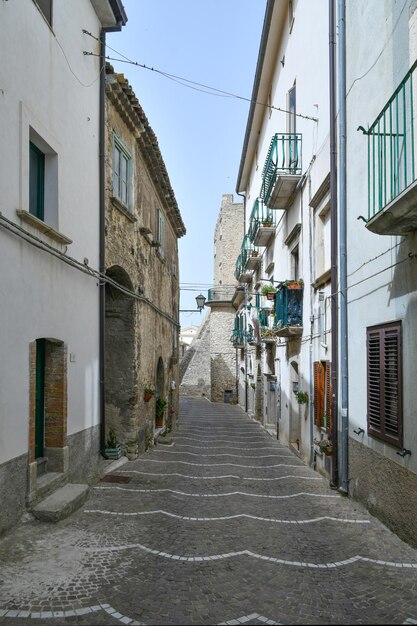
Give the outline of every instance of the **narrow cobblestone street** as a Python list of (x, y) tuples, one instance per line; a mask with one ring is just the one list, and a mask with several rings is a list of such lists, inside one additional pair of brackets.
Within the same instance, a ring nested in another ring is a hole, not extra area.
[(0, 540), (1, 579), (0, 592), (0, 624), (96, 625), (129, 624), (417, 624), (417, 551), (409, 547), (355, 503), (331, 490), (322, 478), (246, 416), (237, 406), (184, 398), (178, 429), (174, 433), (174, 445), (158, 445), (135, 462), (128, 462), (114, 472), (120, 482), (101, 482), (92, 488), (85, 506), (70, 518), (53, 526), (34, 521), (23, 522)]

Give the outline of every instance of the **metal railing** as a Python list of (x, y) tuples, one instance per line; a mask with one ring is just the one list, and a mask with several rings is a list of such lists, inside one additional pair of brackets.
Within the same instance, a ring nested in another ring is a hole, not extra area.
[(274, 326), (278, 328), (285, 328), (289, 326), (296, 326), (301, 327), (303, 323), (303, 288), (291, 289), (284, 285), (278, 289), (275, 298), (275, 315)]
[(260, 227), (276, 227), (276, 221), (275, 212), (267, 208), (266, 205), (260, 197), (255, 202), (252, 210), (249, 222), (249, 229), (247, 234), (250, 241), (253, 242), (255, 239), (257, 234)]
[(415, 179), (415, 148), (414, 135), (413, 74), (417, 66), (417, 60), (412, 66), (367, 132), (361, 125), (358, 129), (363, 131), (368, 137), (368, 219), (372, 218), (411, 184)]
[(262, 183), (260, 196), (267, 206), (279, 174), (296, 175), (301, 175), (302, 171), (301, 155), (302, 143), (302, 135), (294, 133), (278, 133), (273, 136), (270, 144), (262, 174)]

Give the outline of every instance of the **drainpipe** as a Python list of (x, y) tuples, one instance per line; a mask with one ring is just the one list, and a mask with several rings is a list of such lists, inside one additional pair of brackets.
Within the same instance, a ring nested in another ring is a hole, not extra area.
[[(105, 157), (105, 65), (106, 31), (102, 28), (100, 39), (100, 85), (99, 106), (100, 110), (99, 119), (99, 269), (101, 273), (105, 273)], [(106, 434), (105, 421), (105, 284), (102, 280), (99, 285), (99, 390), (100, 424), (100, 452), (104, 456)]]
[[(247, 345), (247, 339), (246, 335), (247, 327), (247, 314), (248, 294), (248, 290), (246, 282), (245, 285), (244, 307), (245, 313), (245, 326), (244, 349), (244, 360), (245, 376), (245, 380), (247, 380), (247, 366), (248, 362)], [(241, 196), (243, 199), (243, 207), (244, 209), (243, 216), (244, 236), (246, 229), (246, 194), (236, 191), (237, 195)], [(245, 390), (245, 412), (248, 413), (248, 384), (244, 384)], [(236, 360), (238, 360), (238, 349), (236, 355)], [(237, 381), (237, 387), (240, 385)]]
[(347, 218), (346, 156), (346, 25), (345, 21), (346, 7), (346, 0), (338, 0), (338, 23), (339, 45), (338, 67), (339, 101), (339, 207), (340, 233), (340, 367), (341, 389), (341, 447), (340, 451), (341, 483), (339, 489), (344, 494), (348, 495), (348, 431), (349, 427), (348, 404), (348, 352), (347, 341), (348, 323), (347, 300), (347, 230), (346, 226)]
[(331, 369), (332, 389), (332, 410), (333, 420), (331, 436), (333, 443), (331, 478), (330, 485), (335, 489), (339, 487), (338, 462), (338, 219), (337, 196), (337, 156), (336, 133), (336, 63), (335, 16), (335, 0), (329, 0), (329, 80), (330, 112), (330, 203), (331, 225), (331, 345), (332, 365)]

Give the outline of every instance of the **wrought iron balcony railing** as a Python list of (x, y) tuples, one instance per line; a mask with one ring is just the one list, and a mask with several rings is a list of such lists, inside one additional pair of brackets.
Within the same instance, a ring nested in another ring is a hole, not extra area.
[[(415, 117), (413, 76), (417, 67), (417, 60), (407, 73), (378, 116), (367, 131), (361, 125), (358, 129), (368, 136), (368, 220), (367, 227), (374, 232), (382, 234), (403, 234), (417, 227), (416, 191), (413, 185), (416, 181), (415, 168), (415, 140), (414, 117)], [(413, 198), (410, 203), (411, 198), (408, 192), (412, 192)]]
[(278, 336), (283, 336), (298, 335), (302, 334), (303, 318), (303, 288), (302, 284), (297, 282), (291, 283), (288, 280), (288, 284), (284, 284), (279, 287), (275, 296), (275, 313), (274, 326), (278, 332)]
[(302, 135), (294, 133), (277, 133), (272, 138), (266, 159), (262, 174), (262, 183), (260, 196), (267, 207), (271, 209), (285, 209), (293, 193), (302, 173), (301, 150), (302, 152)]
[(251, 214), (249, 224), (248, 237), (250, 241), (255, 246), (265, 247), (268, 243), (275, 229), (276, 223), (276, 218), (275, 213), (267, 208), (262, 199), (258, 198), (255, 202)]

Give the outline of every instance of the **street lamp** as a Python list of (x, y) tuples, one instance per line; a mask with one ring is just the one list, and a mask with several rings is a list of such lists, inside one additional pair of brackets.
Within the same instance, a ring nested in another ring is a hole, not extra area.
[[(196, 300), (197, 310), (201, 313), (205, 305), (206, 297), (202, 294), (201, 293), (195, 298)], [(180, 310), (179, 312), (181, 313), (186, 312), (190, 312), (194, 313), (197, 311), (193, 310)]]

